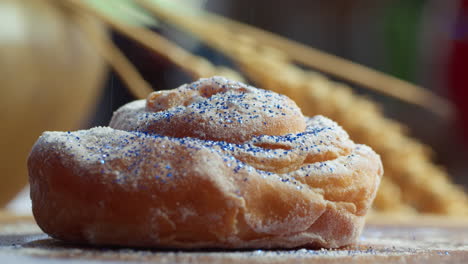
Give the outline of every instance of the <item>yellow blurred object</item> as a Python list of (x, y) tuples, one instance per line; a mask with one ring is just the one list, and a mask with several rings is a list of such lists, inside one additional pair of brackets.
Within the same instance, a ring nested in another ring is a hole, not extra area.
[[(105, 65), (92, 46), (87, 42), (87, 37), (75, 21), (78, 14), (59, 5), (53, 0), (2, 0), (0, 4), (0, 114), (2, 126), (0, 130), (0, 157), (1, 161), (0, 188), (0, 207), (4, 206), (27, 182), (26, 159), (31, 147), (39, 135), (45, 130), (70, 130), (77, 129), (93, 108), (96, 99), (99, 94), (99, 88), (105, 72)], [(106, 34), (104, 28), (93, 19), (87, 18), (87, 26), (97, 28), (102, 34)]]

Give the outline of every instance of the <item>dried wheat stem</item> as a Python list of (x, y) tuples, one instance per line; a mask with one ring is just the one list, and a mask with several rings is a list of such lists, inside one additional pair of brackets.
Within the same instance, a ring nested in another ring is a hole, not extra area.
[[(284, 51), (287, 56), (296, 61), (305, 65), (323, 72), (351, 82), (412, 104), (420, 106), (433, 112), (444, 118), (451, 118), (453, 115), (453, 107), (449, 101), (421, 87), (366, 67), (310, 47), (249, 25), (211, 14), (206, 12), (190, 13), (185, 12), (182, 16), (165, 8), (159, 6), (148, 0), (133, 0), (138, 4), (161, 19), (189, 31), (207, 42), (214, 43), (219, 36), (216, 34), (206, 34), (212, 29), (216, 27), (220, 27), (233, 35), (241, 35), (248, 36), (255, 39), (258, 43), (270, 46)], [(199, 27), (199, 22), (203, 22), (204, 27)]]
[(97, 18), (110, 27), (154, 52), (171, 62), (196, 79), (202, 77), (211, 76), (211, 72), (214, 71), (210, 63), (203, 59), (195, 56), (155, 33), (149, 30), (139, 27), (128, 26), (117, 21), (111, 17), (96, 10), (82, 1), (72, 0), (66, 0), (64, 2), (74, 6), (75, 8), (92, 15)]
[(140, 74), (136, 68), (126, 57), (112, 41), (107, 38), (103, 43), (103, 49), (100, 53), (104, 58), (120, 77), (124, 82), (129, 90), (135, 98), (142, 99), (146, 98), (150, 93), (154, 91), (152, 87)]
[[(463, 214), (467, 212), (466, 195), (457, 187), (448, 182), (448, 178), (445, 173), (430, 163), (427, 148), (421, 144), (405, 136), (400, 125), (385, 118), (373, 103), (352, 93), (350, 88), (330, 81), (325, 77), (317, 73), (302, 70), (288, 61), (288, 55), (260, 44), (254, 39), (248, 36), (237, 36), (216, 25), (208, 25), (204, 22), (195, 19), (178, 18), (184, 20), (182, 28), (186, 28), (199, 36), (209, 44), (227, 54), (241, 65), (250, 78), (263, 88), (274, 90), (287, 95), (296, 100), (306, 114), (324, 114), (336, 120), (348, 130), (353, 139), (371, 146), (382, 156), (386, 170), (385, 177), (377, 201), (383, 209), (413, 207), (424, 212), (430, 212), (452, 214)], [(200, 60), (202, 65), (187, 62), (179, 57), (194, 58), (191, 54), (177, 52), (178, 48), (169, 42), (148, 41), (153, 33), (134, 29), (136, 33), (135, 40), (161, 52), (165, 49), (169, 51), (168, 59), (184, 66), (196, 77), (201, 77), (200, 68), (206, 67), (205, 72), (213, 73), (217, 70), (207, 61)], [(129, 35), (128, 30), (119, 28), (122, 33)], [(119, 29), (118, 25), (113, 27)]]
[(80, 24), (88, 38), (96, 48), (99, 53), (104, 59), (116, 72), (124, 82), (135, 97), (140, 99), (148, 97), (146, 96), (153, 91), (151, 85), (146, 82), (133, 65), (128, 60), (122, 52), (114, 45), (110, 39), (97, 33), (93, 27), (88, 27), (84, 20), (86, 18), (80, 15), (76, 21)]
[[(340, 123), (350, 134), (354, 140), (369, 145), (381, 155), (385, 170), (384, 179), (376, 201), (376, 207), (381, 209), (388, 210), (399, 207), (399, 203), (403, 203), (416, 209), (421, 212), (460, 215), (468, 215), (468, 199), (463, 190), (450, 182), (445, 172), (432, 164), (429, 159), (427, 147), (401, 133), (401, 127), (394, 122), (385, 118), (373, 103), (350, 92), (350, 88), (336, 83), (317, 73), (305, 71), (286, 61), (279, 60), (265, 54), (252, 53), (236, 56), (248, 77), (261, 87), (284, 93), (296, 101), (305, 114), (311, 115), (320, 114), (326, 115)], [(402, 191), (399, 195), (396, 191), (396, 187)]]
[[(199, 19), (186, 16), (182, 19), (175, 14), (166, 12), (164, 18), (201, 38), (208, 44), (223, 52), (243, 67), (244, 72), (260, 87), (273, 90), (287, 95), (296, 100), (307, 115), (323, 114), (341, 123), (356, 141), (371, 145), (383, 158), (387, 178), (383, 183), (383, 190), (379, 194), (377, 201), (382, 201), (381, 208), (389, 209), (389, 202), (391, 207), (411, 206), (423, 212), (427, 212), (451, 214), (467, 214), (467, 198), (461, 189), (450, 183), (446, 174), (431, 163), (428, 156), (428, 148), (414, 140), (405, 136), (400, 125), (385, 118), (373, 103), (363, 98), (353, 95), (350, 88), (330, 81), (325, 77), (319, 74), (311, 72), (305, 72), (289, 62), (280, 62), (289, 55), (274, 51), (274, 56), (260, 52), (267, 50), (271, 53), (274, 49), (257, 43), (257, 38), (233, 34), (221, 26)], [(396, 195), (391, 189), (396, 190), (396, 185), (401, 191), (401, 197), (383, 197), (387, 195)], [(413, 156), (413, 164), (408, 164), (400, 159)]]
[(169, 61), (190, 75), (194, 79), (198, 79), (204, 77), (210, 77), (216, 75), (221, 75), (229, 77), (234, 80), (243, 81), (243, 77), (235, 71), (226, 67), (216, 67), (209, 61), (202, 57), (196, 56), (178, 46), (170, 41), (151, 31), (140, 27), (133, 27), (125, 25), (108, 16), (97, 11), (81, 1), (73, 0), (66, 0), (65, 2), (72, 4), (77, 8), (93, 15), (113, 29), (131, 39)]

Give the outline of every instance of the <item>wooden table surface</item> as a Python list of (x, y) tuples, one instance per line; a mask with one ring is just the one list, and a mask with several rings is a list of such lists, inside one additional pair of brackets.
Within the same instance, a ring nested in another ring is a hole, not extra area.
[(290, 250), (230, 250), (195, 250), (191, 251), (171, 250), (85, 247), (67, 244), (50, 238), (40, 230), (30, 216), (20, 217), (5, 214), (0, 211), (0, 263), (23, 263), (27, 264), (46, 263), (196, 263), (335, 263), (468, 263), (468, 220), (425, 216), (406, 218), (398, 218), (387, 216), (377, 216), (369, 218), (365, 229), (357, 245), (335, 250), (301, 248)]

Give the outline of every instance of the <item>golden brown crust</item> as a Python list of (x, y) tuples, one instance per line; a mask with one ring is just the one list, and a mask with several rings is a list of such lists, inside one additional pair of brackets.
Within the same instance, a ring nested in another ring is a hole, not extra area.
[(149, 95), (146, 101), (142, 100), (134, 102), (116, 111), (110, 123), (111, 127), (126, 130), (153, 133), (176, 137), (192, 137), (209, 140), (217, 140), (235, 143), (242, 143), (254, 136), (263, 135), (282, 135), (290, 133), (298, 133), (305, 130), (305, 122), (301, 111), (293, 101), (285, 96), (275, 93), (257, 89), (239, 82), (231, 81), (221, 77), (213, 77), (211, 78), (203, 79), (188, 85), (184, 85), (176, 89), (168, 91), (155, 92)]
[[(364, 216), (374, 197), (383, 172), (379, 157), (368, 147), (354, 144), (336, 123), (321, 116), (303, 119), (305, 127), (303, 131), (280, 135), (255, 135), (237, 137), (238, 143), (200, 139), (192, 137), (169, 137), (142, 131), (126, 131), (103, 127), (74, 132), (46, 132), (35, 145), (28, 160), (34, 215), (40, 227), (51, 236), (68, 241), (81, 243), (152, 247), (174, 247), (187, 248), (208, 247), (231, 248), (256, 248), (295, 247), (303, 245), (338, 247), (355, 242), (362, 229)], [(137, 117), (148, 110), (143, 103), (143, 109), (136, 107), (124, 107), (113, 121), (113, 126), (122, 126), (131, 114)], [(288, 122), (287, 117), (278, 122)]]

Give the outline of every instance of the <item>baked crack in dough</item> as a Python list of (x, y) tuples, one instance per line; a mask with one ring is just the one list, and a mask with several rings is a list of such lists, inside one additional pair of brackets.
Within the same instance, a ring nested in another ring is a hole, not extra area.
[(145, 100), (135, 101), (120, 108), (114, 115), (109, 127), (100, 127), (73, 132), (45, 132), (34, 145), (28, 161), (34, 216), (40, 227), (52, 237), (69, 242), (99, 245), (170, 248), (290, 248), (301, 246), (336, 248), (356, 242), (364, 224), (364, 218), (376, 194), (383, 171), (380, 157), (368, 147), (353, 143), (343, 129), (334, 122), (322, 116), (304, 117), (294, 102), (287, 97), (219, 77), (211, 77), (168, 91), (154, 92)]

